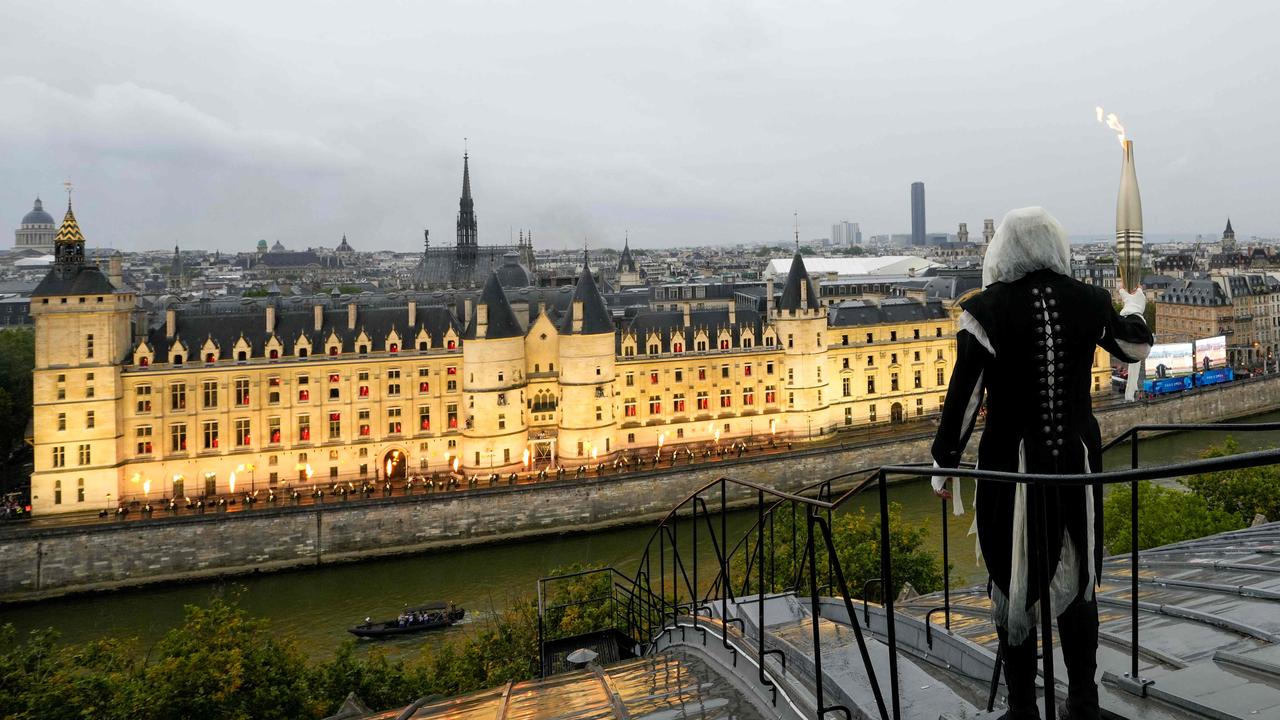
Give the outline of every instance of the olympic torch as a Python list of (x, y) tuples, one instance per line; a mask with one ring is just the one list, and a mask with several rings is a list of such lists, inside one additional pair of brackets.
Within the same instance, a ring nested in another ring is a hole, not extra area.
[[(1121, 174), (1116, 207), (1116, 262), (1120, 285), (1128, 292), (1135, 292), (1141, 285), (1143, 225), (1141, 202), (1134, 160), (1133, 142), (1126, 137), (1125, 129), (1114, 113), (1104, 115), (1103, 109), (1099, 106), (1096, 111), (1098, 121), (1103, 122), (1116, 133), (1123, 151)], [(1135, 397), (1142, 363), (1131, 363), (1128, 368), (1128, 376), (1125, 392), (1126, 399), (1132, 401)]]

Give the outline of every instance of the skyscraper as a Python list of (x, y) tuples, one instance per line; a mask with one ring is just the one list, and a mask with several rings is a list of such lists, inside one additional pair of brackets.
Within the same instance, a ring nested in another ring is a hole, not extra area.
[(832, 225), (831, 243), (837, 247), (861, 245), (862, 243), (861, 231), (858, 223), (853, 223), (846, 220)]
[(911, 186), (912, 246), (922, 246), (926, 245), (925, 210), (925, 192), (923, 182), (916, 181)]

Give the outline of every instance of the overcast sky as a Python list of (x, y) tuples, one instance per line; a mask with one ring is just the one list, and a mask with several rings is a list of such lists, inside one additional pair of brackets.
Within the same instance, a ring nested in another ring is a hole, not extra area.
[(538, 247), (619, 246), (627, 229), (635, 246), (784, 240), (798, 211), (802, 239), (827, 237), (835, 220), (858, 221), (866, 234), (909, 230), (909, 184), (926, 182), (929, 231), (953, 231), (962, 220), (979, 233), (982, 220), (1032, 203), (1046, 206), (1076, 235), (1112, 233), (1121, 152), (1113, 134), (1095, 121), (1096, 104), (1118, 114), (1134, 142), (1147, 233), (1219, 233), (1229, 214), (1240, 237), (1280, 235), (1276, 175), (1280, 171), (1279, 2), (1079, 2), (1000, 2), (576, 2), (218, 2), (6, 2), (0, 5), (0, 217), (13, 229), (38, 192), (60, 220), (65, 178), (74, 181), (77, 215), (91, 245), (135, 249), (173, 246), (248, 250), (260, 237), (292, 247), (335, 245), (344, 232), (357, 249), (420, 247), (424, 226), (438, 243), (453, 244), (464, 136), (469, 138), (481, 243), (500, 243), (520, 228), (532, 228)]

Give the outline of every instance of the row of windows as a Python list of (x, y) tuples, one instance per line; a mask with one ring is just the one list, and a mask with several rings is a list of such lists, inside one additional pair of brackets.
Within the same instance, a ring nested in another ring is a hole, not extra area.
[[(909, 338), (904, 334), (900, 339), (915, 339), (917, 340), (922, 339), (922, 328), (913, 328)], [(890, 330), (889, 335), (888, 342), (897, 342), (900, 338), (898, 330)], [(864, 343), (871, 344), (875, 342), (874, 332), (866, 332)], [(934, 326), (934, 337), (939, 338), (943, 337), (943, 328), (940, 326)], [(842, 334), (841, 345), (848, 346), (850, 342), (851, 335), (847, 334)]]
[[(697, 380), (706, 380), (708, 376), (708, 370), (703, 366), (689, 371), (691, 376), (696, 377)], [(649, 384), (655, 385), (660, 383), (660, 370), (651, 370), (647, 374)], [(686, 369), (682, 368), (671, 370), (674, 382), (684, 382)], [(635, 386), (637, 373), (629, 372), (624, 375), (624, 385), (629, 386)], [(719, 369), (719, 377), (726, 379), (730, 377), (730, 365), (721, 365)], [(752, 363), (742, 366), (743, 376), (752, 377), (754, 372)], [(765, 362), (765, 375), (773, 375), (775, 371), (775, 365), (773, 361)], [(646, 374), (641, 372), (640, 377), (644, 378)]]
[[(935, 370), (935, 386), (946, 386), (946, 375), (945, 368), (940, 367)], [(913, 373), (913, 389), (920, 389), (924, 387), (922, 371), (916, 369)], [(899, 373), (893, 371), (890, 375), (890, 392), (900, 391)], [(844, 397), (852, 396), (851, 387), (852, 379), (847, 377), (842, 379), (842, 392)], [(876, 378), (869, 375), (866, 379), (867, 394), (876, 394)]]
[[(723, 350), (733, 349), (731, 338), (722, 333), (720, 338), (713, 343), (706, 339), (698, 339), (694, 341), (693, 352), (705, 352), (712, 348)], [(622, 348), (624, 357), (631, 357), (636, 355), (637, 345), (629, 341), (624, 343)], [(681, 340), (675, 340), (670, 343), (671, 353), (676, 354), (684, 353), (686, 349), (685, 342)], [(661, 343), (651, 340), (647, 345), (647, 351), (649, 355), (658, 355), (662, 353)], [(751, 336), (744, 334), (740, 337), (740, 347), (746, 349), (755, 348), (755, 341)], [(774, 346), (774, 339), (772, 335), (766, 335), (764, 339), (764, 347), (770, 347)]]
[[(237, 378), (232, 381), (232, 399), (234, 407), (247, 407), (252, 404), (252, 387), (250, 378)], [(198, 385), (202, 409), (218, 408), (220, 382), (212, 379), (203, 381)], [(187, 408), (188, 397), (187, 382), (176, 382), (169, 385), (169, 410), (179, 411)], [(150, 413), (152, 409), (152, 385), (141, 384), (134, 387), (136, 412), (140, 414)], [(265, 381), (267, 388), (266, 405), (280, 405), (283, 389), (281, 376), (269, 376)], [(387, 371), (385, 397), (398, 397), (402, 395), (401, 370), (393, 368)], [(310, 375), (300, 375), (295, 378), (297, 402), (303, 403), (311, 401), (312, 384)], [(327, 377), (328, 382), (326, 388), (328, 400), (341, 400), (343, 380), (340, 373), (330, 373)], [(431, 393), (430, 368), (419, 368), (416, 387), (419, 395)], [(356, 396), (362, 398), (371, 397), (368, 370), (357, 373)], [(447, 392), (457, 392), (457, 366), (451, 366), (445, 369)]]
[[(672, 413), (682, 413), (687, 411), (686, 396), (682, 393), (677, 393), (672, 396), (671, 409)], [(698, 391), (695, 396), (696, 410), (710, 410), (711, 397), (707, 391)], [(648, 397), (648, 408), (650, 416), (662, 414), (662, 396), (656, 395)], [(623, 403), (624, 417), (637, 417), (638, 405), (634, 398), (626, 398)], [(719, 391), (719, 408), (729, 408), (733, 406), (733, 391), (726, 389)], [(741, 391), (741, 403), (745, 406), (754, 406), (756, 401), (756, 389), (746, 388)], [(767, 405), (776, 403), (776, 386), (766, 386), (764, 390), (764, 401)]]
[[(52, 457), (50, 465), (54, 468), (62, 468), (66, 466), (66, 446), (54, 446), (51, 450)], [(78, 465), (83, 466), (90, 465), (92, 459), (91, 446), (88, 444), (80, 444), (78, 447)]]
[[(220, 420), (207, 420), (200, 423), (200, 450), (217, 450), (220, 446)], [(188, 450), (188, 423), (174, 423), (169, 426), (169, 452), (183, 452)], [(247, 447), (252, 445), (251, 419), (235, 419), (233, 423), (233, 442), (235, 447)], [(145, 425), (135, 429), (136, 450), (137, 454), (151, 454), (153, 450), (152, 440), (153, 426)], [(328, 440), (342, 440), (342, 412), (325, 413)], [(282, 418), (271, 417), (266, 420), (266, 444), (273, 445), (282, 443)], [(312, 419), (310, 415), (299, 415), (296, 420), (296, 442), (312, 442)], [(387, 412), (387, 434), (402, 434), (404, 430), (402, 408), (389, 408)], [(372, 432), (370, 410), (359, 410), (357, 414), (357, 435), (368, 438)], [(431, 407), (420, 406), (417, 413), (416, 428), (421, 431), (432, 430)], [(458, 429), (458, 406), (450, 403), (445, 412), (446, 428)], [(60, 467), (57, 463), (56, 447), (54, 467)]]
[[(177, 346), (179, 351), (170, 354), (170, 364), (181, 367), (187, 358), (181, 351), (181, 346)], [(331, 343), (326, 346), (325, 353), (328, 357), (335, 357), (341, 354), (340, 344)], [(311, 348), (300, 345), (295, 348), (296, 358), (305, 359), (311, 355)], [(213, 364), (219, 360), (219, 352), (206, 350), (204, 354), (204, 363)], [(281, 358), (282, 349), (273, 347), (267, 350), (267, 359), (276, 360)], [(247, 362), (250, 358), (248, 350), (238, 350), (235, 354), (235, 362)], [(458, 340), (450, 339), (445, 341), (445, 349), (451, 351), (459, 348)], [(392, 342), (387, 344), (387, 352), (394, 354), (400, 352), (400, 343)], [(359, 344), (356, 350), (356, 354), (363, 356), (370, 352), (370, 346), (366, 344)], [(421, 352), (426, 352), (430, 350), (429, 341), (418, 342), (417, 349)], [(139, 360), (139, 366), (144, 368), (150, 365), (149, 356), (143, 355)], [(90, 334), (88, 356), (92, 358), (92, 336)]]

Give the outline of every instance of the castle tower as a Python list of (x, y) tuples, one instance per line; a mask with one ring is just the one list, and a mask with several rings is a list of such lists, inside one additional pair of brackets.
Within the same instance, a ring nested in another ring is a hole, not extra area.
[(465, 420), (458, 454), (464, 472), (506, 472), (517, 469), (522, 462), (528, 439), (525, 411), (525, 345), (524, 334), (495, 273), (491, 273), (463, 335), (463, 383)]
[(119, 451), (125, 433), (136, 429), (118, 416), (124, 406), (121, 387), (122, 365), (132, 350), (131, 317), (137, 303), (133, 293), (114, 287), (98, 266), (85, 263), (85, 241), (70, 204), (55, 240), (55, 265), (31, 294), (31, 312), (35, 325), (35, 361), (33, 377), (34, 471), (32, 475), (32, 503), (36, 513), (113, 508), (120, 489)]
[(1226, 226), (1222, 236), (1221, 244), (1223, 253), (1231, 253), (1236, 251), (1236, 240), (1234, 231), (1232, 227), (1230, 219), (1228, 218)]
[(636, 286), (641, 284), (641, 277), (639, 271), (632, 255), (629, 249), (629, 237), (624, 240), (624, 247), (620, 256), (616, 271), (619, 286), (623, 287)]
[(828, 388), (829, 377), (824, 372), (826, 353), (824, 333), (827, 327), (827, 312), (822, 306), (817, 287), (808, 274), (801, 254), (798, 249), (793, 257), (786, 282), (776, 308), (771, 317), (784, 353), (782, 399), (786, 412), (778, 429), (794, 436), (806, 437), (818, 435), (828, 423), (830, 394)]
[(616, 450), (613, 436), (616, 425), (614, 404), (615, 356), (615, 328), (609, 311), (593, 277), (584, 251), (584, 263), (568, 311), (562, 319), (559, 329), (559, 351), (561, 396), (558, 433), (558, 454), (561, 464), (576, 465), (602, 459)]

